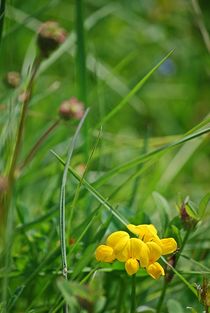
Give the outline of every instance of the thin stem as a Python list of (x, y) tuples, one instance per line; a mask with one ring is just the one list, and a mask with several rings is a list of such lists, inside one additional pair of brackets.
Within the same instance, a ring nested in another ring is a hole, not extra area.
[(117, 304), (116, 309), (116, 313), (120, 313), (121, 312), (122, 304), (122, 298), (123, 300), (125, 290), (123, 280), (124, 279), (120, 278), (119, 291)]
[(164, 279), (164, 284), (162, 290), (161, 296), (160, 296), (158, 304), (156, 309), (156, 313), (160, 313), (161, 311), (162, 306), (163, 302), (166, 292), (166, 290), (168, 286), (168, 282), (165, 280)]
[(53, 123), (53, 124), (49, 126), (45, 132), (44, 130), (44, 132), (33, 146), (27, 155), (22, 163), (19, 168), (20, 171), (22, 171), (25, 166), (32, 160), (40, 147), (49, 135), (53, 131), (56, 129), (60, 122), (60, 120), (59, 119), (54, 122)]
[(2, 226), (10, 205), (11, 198), (15, 176), (15, 172), (19, 155), (20, 155), (22, 142), (25, 123), (27, 112), (28, 106), (32, 93), (34, 80), (38, 69), (41, 62), (41, 58), (40, 57), (36, 57), (32, 66), (32, 71), (25, 91), (26, 95), (24, 100), (23, 101), (19, 124), (18, 126), (15, 144), (14, 149), (12, 156), (11, 163), (8, 175), (8, 188), (6, 196), (2, 199), (0, 199), (0, 210), (1, 214), (0, 219)]
[(6, 0), (0, 0), (0, 42), (1, 44), (1, 40), (3, 31), (4, 20), (5, 12)]
[(131, 296), (131, 308), (130, 313), (135, 313), (136, 311), (136, 275), (133, 275), (132, 277), (132, 281)]
[[(85, 105), (87, 108), (87, 81), (86, 60), (85, 41), (84, 28), (83, 7), (83, 0), (75, 0), (76, 2), (76, 25), (77, 47), (76, 59), (77, 63), (77, 78), (78, 84), (77, 82), (78, 90), (78, 97)], [(88, 134), (88, 125), (86, 121), (86, 124), (84, 128), (85, 146), (85, 153), (86, 159), (88, 156), (89, 145)]]
[(206, 48), (208, 52), (209, 54), (210, 52), (210, 37), (207, 29), (203, 20), (202, 12), (198, 2), (197, 0), (192, 0), (192, 5), (196, 15), (197, 21), (197, 23), (204, 41)]
[[(162, 306), (165, 296), (168, 285), (169, 286), (171, 280), (172, 280), (174, 273), (170, 278), (170, 280), (167, 280), (165, 277), (164, 284), (162, 290), (162, 292), (157, 305), (156, 313), (160, 313), (161, 311)], [(185, 246), (190, 234), (191, 229), (187, 229), (189, 230), (185, 233), (185, 236), (183, 240), (182, 245), (179, 251), (179, 253), (176, 257), (175, 262), (173, 266), (175, 268), (177, 264), (181, 254)]]
[(24, 127), (27, 111), (29, 102), (32, 94), (34, 78), (35, 78), (36, 74), (40, 64), (41, 59), (37, 57), (34, 61), (34, 64), (33, 64), (31, 76), (26, 89), (26, 96), (23, 102), (22, 112), (21, 113), (20, 120), (17, 132), (17, 137), (13, 154), (9, 173), (9, 182), (10, 188), (13, 183), (14, 179), (14, 174), (18, 159), (21, 149)]

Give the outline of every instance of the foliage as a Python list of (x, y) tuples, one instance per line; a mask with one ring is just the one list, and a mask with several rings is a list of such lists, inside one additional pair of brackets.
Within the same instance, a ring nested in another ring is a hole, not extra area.
[[(209, 84), (210, 23), (208, 17), (210, 6), (207, 2), (195, 0), (159, 1), (90, 0), (86, 1), (48, 0), (26, 1), (0, 1), (4, 19), (0, 18), (0, 130), (0, 234), (0, 312), (66, 312), (69, 305), (70, 312), (121, 313), (129, 312), (131, 306), (136, 306), (135, 312), (208, 312), (209, 300), (209, 290), (208, 279), (210, 271), (209, 247), (209, 171), (209, 133), (210, 129), (209, 102), (210, 95)], [(161, 259), (167, 275), (156, 282), (141, 269), (136, 275), (135, 287), (136, 299), (131, 299), (132, 278), (127, 275), (121, 263), (106, 264), (96, 262), (94, 253), (97, 246), (104, 243), (108, 234), (119, 229), (125, 230), (128, 223), (139, 224), (154, 224), (162, 237), (174, 237), (179, 247), (177, 254)], [(36, 40), (41, 23), (55, 20), (66, 30), (67, 38), (49, 57), (41, 60)], [(58, 112), (62, 103), (76, 97), (85, 104), (86, 114), (80, 122), (72, 117), (63, 121)], [(20, 77), (14, 73), (8, 77), (9, 72), (19, 72)], [(20, 128), (21, 115), (23, 124)]]

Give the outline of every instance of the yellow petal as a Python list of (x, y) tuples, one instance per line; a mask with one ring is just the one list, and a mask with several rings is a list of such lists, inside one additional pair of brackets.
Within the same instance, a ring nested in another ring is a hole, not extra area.
[(125, 264), (125, 268), (128, 274), (128, 275), (132, 275), (136, 273), (137, 272), (139, 268), (139, 264), (137, 260), (133, 258), (129, 258), (126, 262)]
[(132, 258), (140, 260), (141, 256), (141, 252), (143, 243), (140, 239), (136, 238), (131, 238), (130, 241), (130, 249), (129, 254), (130, 258)]
[(118, 231), (114, 232), (110, 235), (108, 237), (106, 243), (107, 245), (113, 248), (119, 243), (122, 239), (127, 240), (130, 238), (129, 234), (127, 232), (123, 231)]
[(110, 247), (105, 245), (101, 245), (96, 249), (95, 256), (97, 261), (106, 262), (112, 262), (115, 258), (113, 249)]
[(164, 255), (172, 253), (177, 250), (177, 245), (176, 241), (172, 238), (164, 238), (166, 239), (161, 239), (161, 245), (162, 251), (162, 255)]
[(147, 267), (147, 271), (148, 273), (152, 278), (157, 279), (162, 275), (164, 276), (165, 274), (163, 267), (157, 262), (156, 262), (152, 264), (151, 264)]
[(130, 224), (126, 226), (130, 231), (139, 236), (139, 238), (143, 240), (145, 242), (152, 240), (153, 238), (157, 233), (157, 231), (153, 224), (145, 224), (134, 226), (136, 225)]
[(130, 252), (129, 254), (130, 248), (130, 243), (129, 238), (126, 238), (124, 237), (116, 244), (114, 248), (114, 252), (116, 256), (117, 260), (121, 261), (119, 262), (125, 262), (130, 256)]
[(149, 263), (153, 263), (157, 261), (160, 257), (162, 253), (162, 250), (160, 246), (156, 243), (152, 241), (151, 242), (147, 242), (146, 245), (148, 246), (149, 250)]
[(139, 261), (140, 260), (141, 267), (147, 267), (149, 263), (149, 253), (150, 253), (149, 249), (145, 243), (143, 241), (142, 244), (140, 257)]

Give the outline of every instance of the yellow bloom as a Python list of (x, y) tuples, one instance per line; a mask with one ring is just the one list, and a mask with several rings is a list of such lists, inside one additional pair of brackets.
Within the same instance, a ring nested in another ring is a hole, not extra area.
[(128, 253), (127, 251), (129, 248), (129, 241), (130, 237), (129, 234), (123, 231), (119, 231), (112, 233), (107, 239), (106, 244), (111, 247), (113, 248), (115, 255), (118, 260), (122, 262), (126, 261), (128, 257), (127, 258)]
[(162, 253), (162, 250), (160, 246), (156, 243), (151, 241), (151, 242), (146, 243), (146, 244), (149, 249), (149, 262), (150, 264), (156, 262), (160, 257)]
[(177, 250), (177, 245), (176, 241), (172, 238), (165, 238), (160, 240), (161, 241), (162, 255), (164, 255), (172, 253)]
[(157, 235), (157, 231), (153, 224), (148, 224), (150, 225), (145, 224), (134, 226), (136, 225), (130, 224), (126, 226), (131, 232), (139, 236), (139, 238), (143, 240), (145, 242), (147, 242), (153, 239)]
[(152, 278), (157, 279), (162, 275), (164, 276), (165, 274), (163, 267), (157, 262), (150, 264), (146, 269), (148, 273)]
[(158, 279), (161, 275), (165, 275), (164, 270), (160, 264), (156, 262), (162, 255), (168, 254), (173, 252), (177, 249), (177, 245), (176, 241), (172, 238), (167, 238), (161, 239), (158, 237), (156, 228), (152, 224), (148, 225), (146, 224), (140, 225), (134, 226), (136, 225), (129, 224), (127, 227), (130, 231), (140, 238), (131, 238), (127, 232), (123, 231), (117, 231), (108, 236), (106, 241), (106, 245), (100, 245), (96, 250), (95, 256), (98, 261), (108, 262), (112, 262), (116, 259), (121, 262), (125, 262), (125, 266), (126, 272), (130, 275), (135, 274), (138, 270), (140, 266), (146, 269), (149, 275), (155, 279)]
[(113, 249), (111, 247), (104, 245), (99, 245), (101, 246), (97, 247), (95, 254), (96, 258), (97, 261), (106, 262), (111, 262), (116, 259), (115, 258), (115, 257)]
[(127, 271), (128, 275), (132, 275), (136, 273), (138, 271), (139, 267), (139, 263), (136, 259), (130, 258), (126, 261), (125, 265), (126, 273)]

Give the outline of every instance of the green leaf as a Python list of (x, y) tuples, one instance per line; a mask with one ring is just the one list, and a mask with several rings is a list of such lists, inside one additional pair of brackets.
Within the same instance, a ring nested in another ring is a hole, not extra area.
[(197, 212), (197, 208), (195, 204), (191, 201), (187, 202), (189, 203), (186, 203), (185, 207), (186, 211), (190, 217), (196, 220), (199, 220), (199, 216)]
[(201, 219), (205, 214), (208, 204), (210, 200), (210, 193), (207, 193), (201, 200), (199, 204), (198, 210), (198, 214)]
[(173, 299), (169, 299), (167, 302), (168, 313), (184, 313), (183, 309), (178, 301), (177, 301)]

